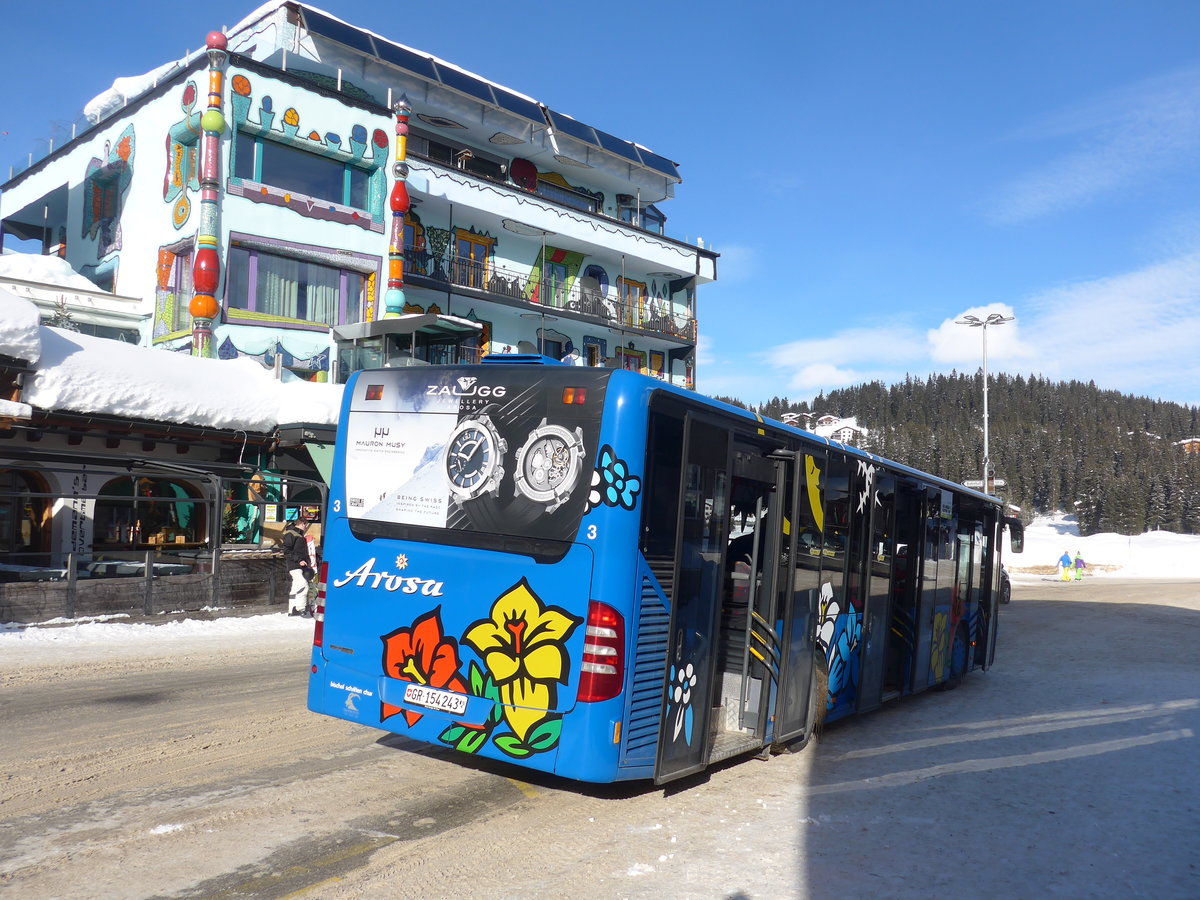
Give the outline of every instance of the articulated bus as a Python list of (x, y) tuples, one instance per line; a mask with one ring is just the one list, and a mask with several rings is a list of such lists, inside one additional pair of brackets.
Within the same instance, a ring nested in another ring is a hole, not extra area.
[(309, 709), (443, 747), (593, 783), (642, 778), (664, 783), (724, 759), (797, 745), (827, 723), (936, 686), (950, 686), (995, 658), (1002, 530), (1019, 551), (1020, 521), (1006, 518), (998, 499), (633, 372), (565, 365), (537, 356), (507, 355), (472, 366), (428, 366), (359, 371), (346, 384), (329, 499), (308, 698)]

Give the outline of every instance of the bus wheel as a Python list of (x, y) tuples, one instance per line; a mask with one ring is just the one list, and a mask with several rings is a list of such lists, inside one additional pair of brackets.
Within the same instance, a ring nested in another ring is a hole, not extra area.
[(942, 686), (944, 690), (952, 690), (961, 684), (967, 670), (969, 649), (969, 641), (966, 623), (961, 622), (955, 634), (951, 652), (949, 676)]
[(817, 645), (814, 649), (816, 657), (810, 688), (809, 707), (808, 712), (809, 726), (806, 733), (813, 739), (818, 739), (822, 731), (827, 711), (829, 674), (828, 661), (821, 646)]

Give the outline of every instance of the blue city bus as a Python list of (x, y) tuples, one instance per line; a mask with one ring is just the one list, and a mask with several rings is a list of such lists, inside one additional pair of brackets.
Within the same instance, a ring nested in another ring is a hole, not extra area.
[(1019, 551), (1020, 522), (1006, 517), (998, 499), (634, 372), (566, 365), (538, 356), (506, 355), (471, 366), (424, 366), (355, 372), (346, 385), (328, 504), (308, 699), (309, 709), (431, 744), (591, 783), (644, 778), (664, 783), (727, 758), (796, 745), (827, 723), (936, 686), (954, 686), (970, 670), (990, 666), (995, 650), (1003, 529)]

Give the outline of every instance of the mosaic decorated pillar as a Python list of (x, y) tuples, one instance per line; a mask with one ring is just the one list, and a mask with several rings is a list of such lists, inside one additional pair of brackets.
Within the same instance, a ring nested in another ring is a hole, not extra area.
[(393, 166), (394, 183), (389, 200), (392, 218), (389, 252), (388, 281), (384, 299), (384, 318), (393, 318), (401, 316), (405, 300), (403, 289), (404, 247), (404, 221), (411, 205), (406, 182), (410, 170), (406, 161), (407, 149), (408, 121), (412, 109), (406, 95), (402, 95), (393, 106), (396, 116), (396, 160)]
[(191, 355), (211, 358), (215, 356), (213, 347), (212, 324), (220, 309), (216, 296), (220, 278), (219, 228), (220, 142), (226, 124), (222, 109), (223, 70), (227, 59), (227, 40), (223, 33), (215, 31), (207, 35), (206, 43), (209, 62), (209, 82), (208, 107), (201, 117), (200, 206), (199, 221), (193, 267), (194, 296), (190, 302), (189, 311), (193, 319)]

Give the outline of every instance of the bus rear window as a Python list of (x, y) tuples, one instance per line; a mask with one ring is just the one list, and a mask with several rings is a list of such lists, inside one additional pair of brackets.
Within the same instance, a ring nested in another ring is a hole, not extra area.
[(561, 541), (573, 540), (586, 505), (608, 373), (574, 367), (514, 368), (498, 367), (473, 370), (479, 374), (463, 375), (464, 370), (428, 367), (364, 372), (346, 388), (352, 393), (341, 436), (345, 449), (344, 487), (348, 515), (352, 522), (414, 527), (422, 531), (446, 529)]

